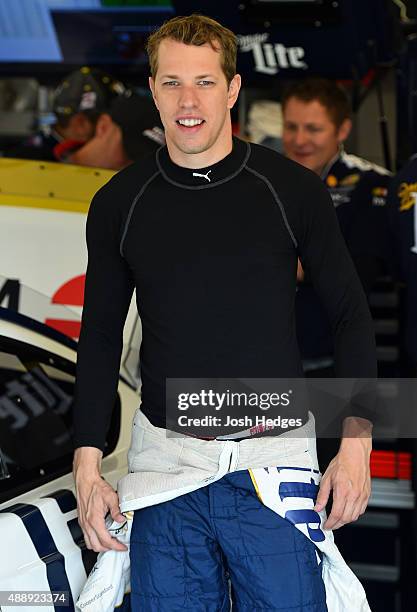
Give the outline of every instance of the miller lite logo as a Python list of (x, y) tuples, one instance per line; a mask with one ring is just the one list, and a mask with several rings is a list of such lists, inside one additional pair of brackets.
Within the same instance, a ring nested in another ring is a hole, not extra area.
[(269, 43), (269, 33), (262, 34), (242, 35), (238, 36), (239, 47), (241, 52), (252, 52), (255, 66), (255, 71), (265, 74), (274, 75), (283, 69), (307, 69), (309, 65), (304, 61), (305, 51), (301, 46), (287, 47), (280, 43)]

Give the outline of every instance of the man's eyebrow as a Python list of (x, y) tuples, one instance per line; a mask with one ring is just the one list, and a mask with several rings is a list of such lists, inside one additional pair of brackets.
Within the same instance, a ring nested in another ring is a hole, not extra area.
[[(292, 125), (297, 126), (295, 125), (300, 125), (300, 122), (298, 122), (295, 120), (287, 119), (283, 122), (287, 125)], [(308, 128), (313, 127), (320, 127), (320, 125), (316, 123), (312, 122), (309, 122), (301, 125)]]
[[(165, 79), (178, 80), (181, 78), (177, 75), (164, 74), (160, 76), (162, 77), (160, 78)], [(204, 75), (199, 75), (194, 78), (197, 80), (199, 80), (209, 78), (216, 78), (215, 75), (207, 74), (202, 74)]]

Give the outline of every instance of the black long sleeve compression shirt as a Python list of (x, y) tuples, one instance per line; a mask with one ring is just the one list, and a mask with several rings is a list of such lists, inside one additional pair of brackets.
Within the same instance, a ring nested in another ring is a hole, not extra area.
[(116, 393), (122, 345), (122, 329), (135, 286), (143, 334), (141, 350), (142, 411), (155, 426), (165, 427), (165, 378), (294, 378), (303, 376), (296, 339), (294, 315), (297, 257), (301, 260), (328, 312), (334, 334), (336, 376), (352, 378), (372, 378), (376, 376), (376, 357), (372, 322), (364, 294), (340, 232), (332, 200), (319, 177), (299, 165), (264, 147), (249, 144), (235, 138), (232, 153), (210, 167), (197, 170), (179, 167), (170, 160), (166, 146), (155, 155), (116, 174), (94, 197), (87, 220), (88, 265), (81, 335), (79, 343), (75, 408), (75, 445), (103, 448)]

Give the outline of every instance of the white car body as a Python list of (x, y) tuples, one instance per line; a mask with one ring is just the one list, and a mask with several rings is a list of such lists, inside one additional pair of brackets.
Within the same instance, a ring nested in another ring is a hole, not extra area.
[[(77, 518), (74, 484), (69, 465), (66, 473), (52, 478), (40, 486), (31, 489), (21, 494), (13, 495), (13, 477), (0, 479), (2, 499), (7, 498), (0, 505), (0, 534), (1, 550), (0, 573), (0, 591), (66, 591), (70, 593), (70, 605), (61, 609), (70, 611), (75, 609), (74, 604), (86, 580), (87, 575), (95, 561), (95, 554), (85, 549)], [(139, 401), (137, 393), (120, 379), (118, 391), (121, 405), (121, 416), (119, 433), (115, 447), (102, 461), (102, 475), (116, 489), (118, 479), (127, 472), (127, 451), (130, 444), (131, 422)], [(55, 339), (27, 327), (19, 321), (2, 320), (0, 312), (0, 354), (4, 362), (6, 356), (2, 347), (5, 341), (28, 347), (51, 356), (49, 362), (53, 364), (61, 359), (75, 365), (76, 351)], [(11, 413), (7, 408), (7, 383), (3, 384), (4, 376), (0, 383), (0, 419), (8, 418)], [(5, 605), (3, 601), (0, 609), (4, 612), (12, 612), (16, 607)], [(33, 605), (20, 605), (19, 610), (26, 612), (37, 608)], [(54, 612), (54, 605), (42, 606), (44, 612)], [(41, 444), (50, 444), (51, 440), (46, 435)], [(42, 479), (42, 468), (38, 472)], [(9, 485), (10, 496), (6, 493)], [(1, 366), (2, 373), (5, 368)]]

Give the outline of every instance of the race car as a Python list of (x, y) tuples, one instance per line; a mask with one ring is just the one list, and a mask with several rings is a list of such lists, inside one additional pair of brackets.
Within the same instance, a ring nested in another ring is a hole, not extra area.
[[(18, 603), (22, 611), (28, 612), (43, 602), (42, 610), (52, 612), (60, 606), (69, 611), (75, 610), (75, 603), (90, 571), (96, 561), (96, 554), (86, 549), (77, 518), (75, 491), (72, 475), (72, 407), (74, 391), (76, 342), (53, 328), (12, 310), (0, 308), (0, 531), (1, 552), (0, 573), (0, 609), (4, 612), (11, 612)], [(102, 463), (102, 476), (114, 487), (127, 470), (127, 452), (130, 442), (131, 422), (139, 401), (139, 395), (125, 380), (121, 377)]]

